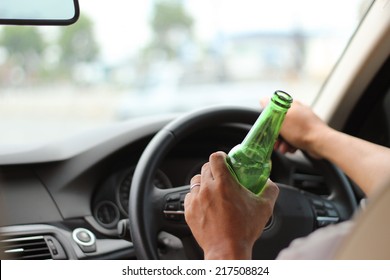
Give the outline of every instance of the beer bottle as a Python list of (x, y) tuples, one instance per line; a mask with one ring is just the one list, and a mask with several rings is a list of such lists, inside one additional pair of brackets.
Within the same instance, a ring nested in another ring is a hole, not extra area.
[(265, 185), (271, 170), (271, 156), (273, 149), (275, 143), (281, 128), (285, 115), (290, 107), (293, 99), (288, 93), (281, 91), (276, 91), (273, 95), (270, 102), (264, 109), (244, 139), (242, 143), (234, 147), (228, 154), (227, 161), (227, 165), (230, 171), (236, 178), (240, 184), (256, 194), (260, 194)]

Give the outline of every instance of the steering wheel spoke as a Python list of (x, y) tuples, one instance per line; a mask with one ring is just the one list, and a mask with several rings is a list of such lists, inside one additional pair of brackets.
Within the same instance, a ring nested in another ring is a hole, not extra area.
[(185, 195), (189, 192), (190, 186), (185, 186), (167, 189), (162, 189), (154, 188), (152, 195), (155, 207), (154, 207), (155, 215), (159, 217), (158, 221), (160, 230), (165, 231), (174, 235), (180, 238), (190, 235), (190, 230), (185, 221), (184, 214), (184, 201)]

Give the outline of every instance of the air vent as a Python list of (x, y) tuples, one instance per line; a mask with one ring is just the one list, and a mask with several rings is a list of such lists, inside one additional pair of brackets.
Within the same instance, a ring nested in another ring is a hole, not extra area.
[(307, 173), (307, 172), (296, 171), (293, 175), (293, 185), (298, 188), (318, 195), (329, 195), (329, 190), (326, 184), (324, 177), (320, 175)]
[(0, 246), (2, 253), (1, 255), (6, 259), (36, 260), (53, 259), (48, 245), (46, 241), (44, 236), (30, 236), (28, 237), (19, 237), (10, 239), (0, 240)]

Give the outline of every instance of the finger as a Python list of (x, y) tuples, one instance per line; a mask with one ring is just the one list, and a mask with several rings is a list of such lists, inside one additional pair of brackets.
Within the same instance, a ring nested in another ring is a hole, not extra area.
[(187, 193), (184, 200), (184, 209), (185, 215), (189, 215), (188, 214), (190, 210), (188, 209), (191, 209), (190, 206), (192, 202), (193, 195), (190, 194), (192, 193)]
[(279, 150), (280, 145), (282, 141), (279, 139), (277, 139), (274, 145), (274, 150), (277, 151)]
[(229, 174), (230, 176), (226, 163), (226, 157), (227, 155), (223, 152), (216, 152), (210, 155), (210, 166), (211, 172), (214, 178), (226, 179)]
[(199, 183), (194, 183), (196, 184), (192, 184), (190, 187), (190, 193), (196, 193), (200, 191), (200, 188), (201, 184)]
[(291, 153), (294, 153), (297, 149), (293, 146), (288, 143), (285, 143), (285, 148), (287, 154), (287, 152)]
[(190, 181), (190, 185), (195, 185), (193, 184), (201, 183), (201, 176), (202, 175), (198, 174), (194, 176), (193, 176)]
[(193, 176), (190, 181), (190, 192), (186, 194), (184, 201), (184, 208), (187, 210), (192, 202), (192, 198), (191, 194), (194, 195), (195, 195), (199, 192), (201, 179), (201, 175), (200, 174), (196, 174), (198, 175)]
[(208, 162), (204, 164), (201, 169), (201, 182), (209, 182), (210, 180), (214, 180), (214, 177), (211, 171), (210, 167), (210, 163)]
[(264, 97), (260, 99), (260, 104), (262, 108), (260, 109), (263, 109), (268, 105), (270, 98), (271, 97)]
[(198, 174), (194, 176), (193, 176), (190, 182), (190, 193), (193, 194), (197, 194), (199, 192), (201, 184), (201, 176), (202, 175)]
[(288, 152), (289, 149), (288, 144), (284, 143), (286, 142), (281, 142), (279, 146), (279, 149), (278, 150), (282, 153), (284, 154)]
[(268, 178), (266, 185), (260, 195), (262, 198), (272, 201), (276, 201), (277, 198), (279, 193), (279, 189), (278, 186), (269, 179)]
[(288, 152), (290, 153), (294, 153), (297, 149), (288, 143), (284, 141), (283, 141), (279, 144), (278, 148), (279, 152), (283, 153), (284, 154)]

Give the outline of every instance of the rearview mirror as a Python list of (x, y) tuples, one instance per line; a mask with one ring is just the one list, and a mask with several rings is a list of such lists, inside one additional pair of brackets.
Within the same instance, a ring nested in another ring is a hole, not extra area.
[(79, 16), (79, 9), (78, 0), (0, 0), (0, 24), (29, 25), (68, 25), (76, 22)]

